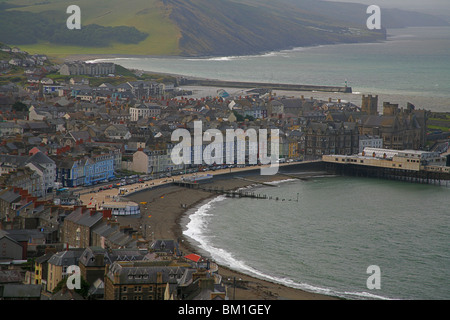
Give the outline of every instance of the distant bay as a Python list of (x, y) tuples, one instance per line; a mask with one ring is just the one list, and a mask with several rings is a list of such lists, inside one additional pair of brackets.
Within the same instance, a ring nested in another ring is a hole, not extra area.
[(384, 101), (399, 103), (400, 107), (406, 106), (406, 102), (412, 102), (416, 107), (443, 112), (450, 111), (450, 27), (415, 27), (388, 30), (388, 41), (373, 43), (339, 44), (297, 48), (257, 55), (239, 56), (191, 58), (182, 57), (122, 56), (113, 58), (95, 59), (90, 61), (112, 61), (127, 68), (205, 78), (225, 80), (338, 86), (344, 86), (346, 81), (353, 89), (353, 94), (322, 93), (310, 92), (301, 93), (308, 97), (341, 99), (353, 102), (360, 103), (362, 94), (379, 95), (379, 106)]

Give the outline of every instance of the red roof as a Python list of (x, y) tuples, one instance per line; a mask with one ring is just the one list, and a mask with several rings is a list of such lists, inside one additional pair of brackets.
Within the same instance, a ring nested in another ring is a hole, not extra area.
[(201, 258), (202, 257), (196, 254), (188, 254), (190, 255), (186, 255), (185, 258), (195, 262), (198, 262)]

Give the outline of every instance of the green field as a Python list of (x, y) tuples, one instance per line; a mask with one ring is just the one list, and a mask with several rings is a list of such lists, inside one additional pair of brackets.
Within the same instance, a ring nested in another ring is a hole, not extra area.
[(446, 132), (450, 131), (450, 114), (446, 113), (437, 113), (433, 115), (428, 119), (428, 124), (427, 126), (428, 130), (443, 130), (441, 131)]
[(446, 132), (450, 131), (450, 127), (438, 126), (433, 125), (429, 125), (427, 126), (428, 130), (440, 130), (444, 132)]
[(81, 0), (77, 1), (69, 0), (51, 0), (44, 2), (30, 0), (6, 1), (23, 7), (8, 10), (21, 10), (36, 13), (49, 12), (53, 11), (70, 17), (66, 12), (68, 5), (78, 5), (81, 10), (81, 25), (95, 24), (114, 27), (126, 25), (134, 27), (138, 30), (150, 34), (145, 40), (138, 44), (126, 44), (116, 43), (108, 47), (93, 47), (87, 48), (75, 46), (58, 45), (47, 43), (43, 43), (28, 45), (19, 45), (22, 49), (32, 54), (41, 53), (54, 57), (62, 57), (73, 54), (121, 54), (144, 55), (175, 55), (180, 53), (178, 44), (180, 36), (179, 30), (168, 18), (169, 12), (162, 4), (160, 0)]

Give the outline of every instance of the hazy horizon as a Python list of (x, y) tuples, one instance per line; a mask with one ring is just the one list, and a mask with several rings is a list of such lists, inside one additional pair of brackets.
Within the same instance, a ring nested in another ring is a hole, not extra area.
[(381, 7), (392, 8), (396, 8), (404, 10), (416, 11), (426, 13), (450, 16), (450, 0), (429, 0), (425, 2), (422, 0), (326, 0), (324, 1), (337, 2), (345, 2), (358, 3), (368, 5), (377, 5)]

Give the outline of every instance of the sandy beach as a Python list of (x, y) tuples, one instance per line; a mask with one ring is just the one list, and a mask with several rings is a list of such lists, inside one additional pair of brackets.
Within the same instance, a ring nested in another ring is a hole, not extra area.
[[(141, 207), (141, 213), (140, 217), (131, 216), (127, 217), (118, 217), (119, 223), (124, 226), (130, 226), (138, 230), (142, 230), (143, 237), (150, 242), (154, 239), (178, 239), (184, 255), (191, 253), (202, 254), (198, 248), (191, 244), (183, 234), (183, 219), (186, 220), (189, 210), (195, 210), (195, 208), (217, 195), (208, 191), (186, 188), (168, 184), (172, 179), (159, 179), (133, 185), (126, 186), (130, 193), (134, 193), (126, 197), (126, 201), (132, 201), (137, 203), (146, 202)], [(337, 299), (337, 298), (304, 291), (250, 276), (219, 265), (219, 273), (223, 278), (224, 283), (229, 284), (233, 288), (233, 279), (237, 280), (236, 289), (230, 293), (231, 299), (242, 300), (322, 300)], [(289, 179), (284, 175), (262, 176), (258, 174), (246, 180), (234, 178), (216, 179), (204, 186), (227, 190), (232, 190), (253, 185), (257, 182), (269, 182)], [(93, 193), (87, 193), (80, 196), (83, 204), (93, 207), (107, 201), (119, 193), (117, 188)], [(225, 172), (217, 172), (213, 175), (219, 174)], [(151, 189), (145, 188), (154, 187)]]

